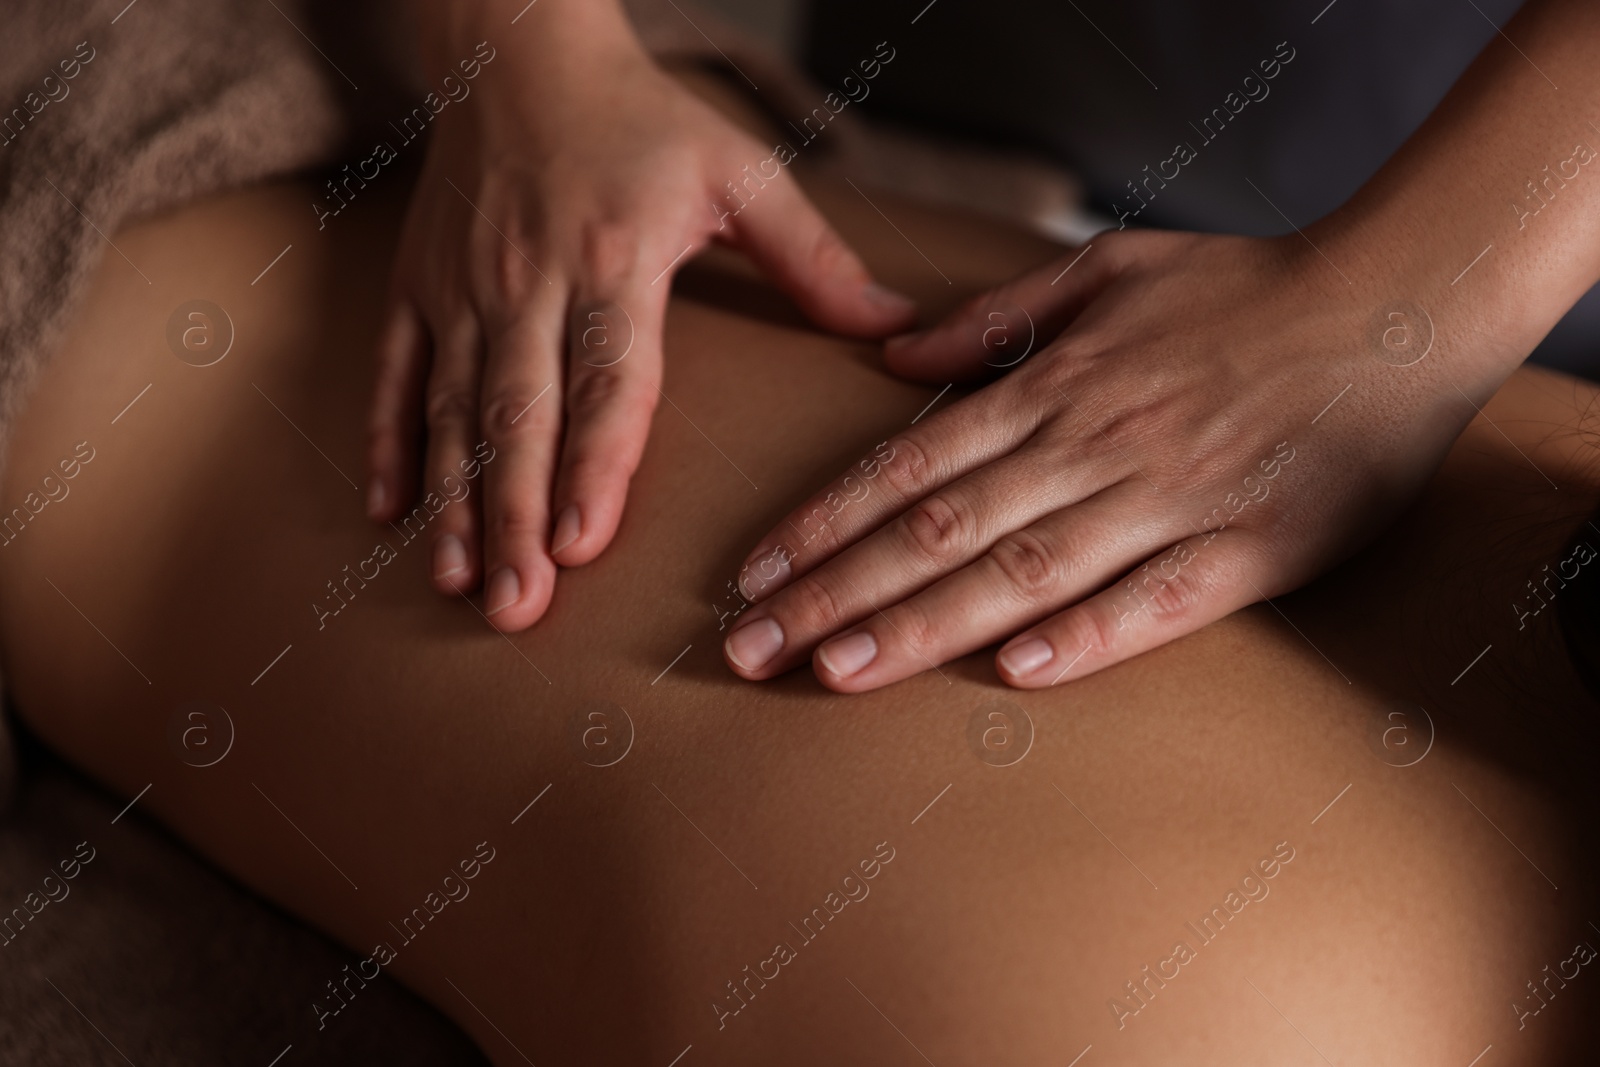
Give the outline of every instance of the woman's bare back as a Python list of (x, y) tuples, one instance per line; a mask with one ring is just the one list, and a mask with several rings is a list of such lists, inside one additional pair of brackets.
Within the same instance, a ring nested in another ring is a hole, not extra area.
[[(352, 947), (351, 969), (306, 992), (308, 1029), (335, 1026), (375, 973), (399, 977), (459, 1021), (497, 1062), (697, 1063), (1443, 1063), (1547, 1063), (1581, 1059), (1590, 978), (1575, 945), (1600, 943), (1590, 916), (1587, 762), (1594, 752), (1583, 697), (1545, 613), (1520, 619), (1511, 607), (1578, 530), (1600, 487), (1581, 433), (1595, 390), (1550, 373), (1520, 373), (1468, 432), (1423, 505), (1377, 548), (1303, 594), (1250, 610), (1118, 668), (1041, 693), (1007, 691), (980, 654), (877, 693), (840, 698), (800, 671), (768, 685), (739, 682), (720, 663), (720, 633), (741, 606), (728, 581), (753, 539), (808, 490), (906, 427), (935, 395), (880, 374), (870, 349), (809, 333), (748, 277), (709, 268), (683, 283), (669, 320), (665, 394), (617, 543), (593, 565), (563, 573), (549, 617), (525, 634), (497, 635), (470, 601), (440, 599), (426, 580), (428, 501), (408, 524), (369, 525), (358, 489), (371, 340), (403, 188), (315, 231), (306, 187), (285, 185), (207, 202), (115, 237), (151, 284), (109, 255), (76, 329), (15, 428), (3, 502), (29, 515), (0, 551), (0, 647), (18, 708), (48, 744), (131, 798), (222, 867)], [(939, 302), (967, 294), (1050, 253), (1040, 242), (895, 204), (894, 229), (864, 203), (818, 193), (887, 280)], [(1309, 425), (1275, 492), (1317, 477), (1316, 426)], [(466, 470), (433, 504), (470, 507), (476, 483)]]

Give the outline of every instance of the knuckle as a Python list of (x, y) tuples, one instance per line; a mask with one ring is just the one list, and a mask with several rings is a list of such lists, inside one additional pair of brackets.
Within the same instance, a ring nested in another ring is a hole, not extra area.
[(430, 390), (426, 399), (425, 416), (427, 424), (431, 427), (441, 427), (469, 425), (476, 415), (476, 399), (469, 389), (452, 386)]
[(814, 236), (807, 251), (806, 258), (808, 265), (822, 277), (838, 273), (852, 272), (856, 265), (855, 256), (838, 236), (827, 226), (819, 222)]
[(1064, 621), (1065, 625), (1057, 642), (1058, 652), (1068, 660), (1086, 660), (1099, 663), (1110, 656), (1123, 638), (1126, 619), (1090, 603), (1070, 613)]
[(517, 304), (530, 288), (533, 271), (532, 265), (518, 248), (502, 241), (502, 246), (494, 251), (493, 291), (499, 305), (503, 307)]
[(489, 541), (500, 547), (500, 554), (505, 555), (508, 546), (543, 543), (544, 523), (542, 514), (531, 505), (512, 499), (502, 498), (497, 505), (486, 509), (485, 526)]
[(607, 408), (623, 397), (628, 383), (626, 374), (619, 367), (601, 367), (583, 368), (581, 372), (574, 374), (567, 388), (566, 405), (569, 414), (576, 417), (590, 416)]
[(969, 508), (954, 495), (937, 494), (916, 502), (901, 519), (902, 528), (912, 547), (930, 560), (938, 562), (962, 556), (974, 537), (974, 517)]
[(403, 422), (402, 413), (386, 405), (375, 404), (369, 409), (366, 427), (366, 436), (369, 444), (385, 442), (400, 435)]
[(545, 283), (534, 261), (539, 243), (516, 219), (507, 220), (499, 229), (482, 218), (472, 222), (474, 229), (470, 241), (473, 267), (470, 273), (474, 302), (485, 310), (489, 318), (497, 320), (510, 318), (512, 309), (521, 305), (533, 286)]
[(938, 625), (925, 611), (911, 600), (891, 609), (889, 616), (893, 627), (889, 635), (884, 635), (890, 640), (898, 641), (922, 660), (930, 662), (939, 662), (942, 657), (939, 653), (940, 644)]
[(1209, 585), (1199, 567), (1187, 567), (1169, 579), (1147, 564), (1134, 574), (1128, 582), (1134, 586), (1141, 613), (1153, 624), (1168, 626), (1185, 622), (1197, 611), (1209, 591)]
[(639, 235), (631, 225), (614, 222), (593, 223), (581, 233), (579, 253), (582, 269), (599, 292), (611, 292), (617, 289), (633, 271), (638, 261)]
[(533, 405), (540, 395), (538, 391), (520, 387), (495, 390), (489, 394), (484, 405), (481, 418), (482, 431), (493, 445), (508, 441), (518, 434), (531, 431), (538, 421), (533, 418)]
[(1055, 552), (1038, 536), (1025, 530), (1019, 530), (1001, 537), (990, 550), (989, 555), (995, 566), (1017, 594), (1026, 600), (1034, 600), (1050, 592), (1057, 584), (1060, 574), (1060, 566)]
[(845, 546), (846, 538), (844, 532), (834, 527), (832, 522), (839, 509), (832, 508), (829, 502), (839, 499), (836, 494), (830, 493), (797, 517), (798, 521), (791, 520), (791, 526), (799, 533), (803, 547), (815, 545), (822, 553), (831, 553)]
[(1187, 621), (1200, 610), (1203, 603), (1211, 591), (1204, 568), (1191, 568), (1168, 580), (1158, 579), (1158, 588), (1152, 592), (1151, 608), (1157, 620), (1166, 623), (1178, 623)]
[(803, 631), (826, 632), (854, 621), (849, 615), (845, 606), (823, 582), (808, 575), (795, 583), (783, 592), (783, 614)]
[(889, 459), (879, 461), (879, 468), (888, 485), (904, 497), (917, 496), (931, 477), (932, 460), (927, 450), (910, 435), (901, 435), (890, 440), (887, 445), (891, 452)]

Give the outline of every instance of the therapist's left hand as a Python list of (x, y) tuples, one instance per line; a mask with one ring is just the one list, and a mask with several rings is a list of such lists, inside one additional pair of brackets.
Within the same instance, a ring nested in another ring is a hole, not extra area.
[[(1419, 321), (1384, 316), (1397, 291), (1431, 301), (1433, 289), (1400, 289), (1376, 247), (1368, 261), (1345, 259), (1353, 281), (1300, 238), (1254, 239), (1145, 231), (1105, 234), (1065, 273), (1076, 252), (974, 302), (935, 329), (889, 345), (887, 362), (899, 374), (941, 384), (1007, 369), (1003, 377), (893, 437), (777, 525), (748, 557), (739, 584), (751, 604), (734, 623), (723, 648), (730, 667), (748, 679), (768, 679), (812, 658), (816, 676), (841, 693), (876, 689), (1008, 637), (996, 665), (1005, 683), (1030, 689), (1078, 678), (1198, 629), (1252, 602), (1297, 588), (1372, 537), (1422, 487), (1474, 411), (1458, 388), (1482, 401), (1499, 382), (1474, 380), (1446, 357), (1482, 344), (1489, 331), (1461, 311), (1448, 338)], [(1050, 344), (1017, 361), (1031, 331)]]

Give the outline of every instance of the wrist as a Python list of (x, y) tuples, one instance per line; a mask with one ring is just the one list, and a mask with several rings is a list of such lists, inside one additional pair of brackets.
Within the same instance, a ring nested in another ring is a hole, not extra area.
[(474, 56), (476, 49), (508, 57), (495, 81), (515, 80), (524, 87), (555, 87), (612, 63), (646, 56), (618, 0), (589, 0), (568, 4), (546, 2), (529, 4), (524, 0), (453, 0), (424, 4), (419, 20), (420, 50), (424, 76), (433, 81), (458, 72), (459, 63)]
[(1429, 310), (1451, 380), (1466, 390), (1502, 380), (1600, 277), (1600, 154), (1590, 113), (1600, 94), (1600, 74), (1590, 58), (1600, 35), (1600, 7), (1584, 0), (1544, 0), (1526, 5), (1404, 145), (1343, 208), (1307, 231), (1342, 266), (1371, 307), (1409, 298)]
[(1515, 229), (1460, 226), (1461, 217), (1484, 218), (1490, 204), (1458, 205), (1413, 188), (1388, 196), (1361, 196), (1305, 231), (1320, 253), (1307, 249), (1314, 259), (1324, 257), (1338, 268), (1337, 287), (1364, 312), (1368, 334), (1362, 341), (1379, 358), (1399, 366), (1410, 353), (1394, 349), (1396, 344), (1428, 341), (1427, 369), (1418, 364), (1418, 377), (1455, 395), (1451, 385), (1470, 392), (1497, 387), (1527, 356), (1584, 290), (1573, 286), (1570, 269), (1565, 278), (1553, 278), (1554, 265), (1537, 265), (1538, 252), (1518, 242)]

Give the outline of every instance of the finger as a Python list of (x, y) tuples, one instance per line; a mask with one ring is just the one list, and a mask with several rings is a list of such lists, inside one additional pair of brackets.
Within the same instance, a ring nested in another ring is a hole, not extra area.
[(1003, 372), (1049, 344), (1066, 329), (1114, 273), (1111, 258), (1102, 251), (1097, 255), (1091, 243), (971, 300), (930, 330), (893, 337), (885, 345), (885, 363), (892, 373), (915, 380), (940, 383), (970, 381)]
[(560, 355), (566, 317), (566, 291), (547, 286), (535, 288), (519, 318), (509, 321), (500, 336), (491, 341), (483, 388), (482, 432), (495, 458), (486, 466), (483, 502), (485, 587), (483, 611), (493, 626), (505, 633), (522, 630), (542, 616), (553, 591), (556, 566), (549, 552), (550, 491), (555, 468), (561, 423), (562, 368)]
[(916, 306), (910, 298), (883, 287), (872, 278), (862, 261), (822, 216), (787, 172), (762, 185), (759, 195), (738, 212), (723, 221), (734, 228), (729, 241), (743, 251), (822, 328), (851, 336), (877, 338), (908, 328), (915, 322)]
[(621, 520), (629, 482), (642, 457), (657, 401), (662, 372), (661, 347), (667, 289), (651, 285), (647, 279), (636, 278), (615, 296), (580, 293), (568, 332), (565, 434), (552, 502), (555, 518), (550, 540), (550, 555), (563, 566), (577, 566), (593, 560), (611, 541)]
[(425, 325), (415, 306), (405, 297), (394, 298), (379, 339), (373, 399), (369, 414), (368, 451), (369, 483), (367, 501), (368, 518), (380, 522), (392, 521), (415, 498), (421, 442), (423, 392), (427, 374), (429, 341)]
[(416, 506), (400, 518), (400, 529), (410, 538), (427, 530), (430, 547), (430, 573), (436, 590), (449, 595), (474, 588), (480, 579), (476, 507), (464, 499), (478, 431), (478, 390), (482, 361), (482, 334), (477, 318), (462, 306), (444, 326), (435, 320), (433, 365), (426, 387), (427, 450), (422, 497)]
[(1148, 493), (1134, 483), (1124, 482), (1072, 507), (1055, 511), (1038, 522), (1000, 537), (976, 561), (909, 599), (885, 607), (854, 628), (817, 646), (813, 659), (815, 674), (827, 686), (844, 693), (876, 688), (938, 666), (994, 642), (1101, 588), (1111, 576), (1124, 571), (1176, 536), (1181, 521), (1149, 506)]
[[(952, 630), (959, 632), (974, 621), (967, 613), (992, 597), (970, 583), (973, 572), (992, 578), (992, 567), (985, 566), (1008, 540), (1023, 539), (1031, 547), (1038, 538), (1023, 531), (1096, 493), (1115, 473), (1090, 470), (1091, 464), (1075, 465), (1056, 478), (1048, 472), (1059, 463), (1059, 450), (1035, 441), (1031, 446), (989, 464), (915, 502), (899, 516), (820, 568), (798, 579), (741, 618), (724, 642), (725, 654), (735, 672), (752, 679), (773, 677), (809, 659), (817, 644), (848, 626), (902, 609), (893, 608), (924, 590), (917, 603), (950, 605)], [(1094, 563), (1105, 546), (1097, 540), (1074, 544), (1074, 565)], [(1039, 616), (1017, 619), (1014, 604), (1007, 633)], [(1080, 505), (1082, 515), (1096, 514), (1105, 504)], [(1120, 531), (1131, 534), (1136, 528), (1124, 521)], [(926, 668), (919, 660), (906, 674)], [(1010, 552), (999, 559), (1007, 563), (1018, 555)], [(936, 592), (951, 587), (961, 595)], [(950, 587), (959, 575), (968, 579)], [(1140, 513), (1137, 504), (1124, 510)]]
[(1021, 688), (1042, 688), (1087, 675), (1195, 631), (1262, 598), (1256, 574), (1259, 562), (1252, 537), (1231, 530), (1195, 535), (1153, 558), (1114, 586), (1014, 637), (997, 653), (997, 672), (1007, 684)]
[(1016, 390), (998, 386), (959, 401), (904, 433), (892, 437), (781, 521), (748, 556), (740, 571), (739, 588), (746, 600), (760, 601), (833, 557), (938, 488), (1016, 450), (1036, 432), (1043, 416), (1043, 407)]

